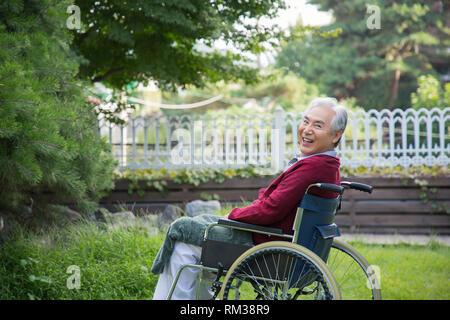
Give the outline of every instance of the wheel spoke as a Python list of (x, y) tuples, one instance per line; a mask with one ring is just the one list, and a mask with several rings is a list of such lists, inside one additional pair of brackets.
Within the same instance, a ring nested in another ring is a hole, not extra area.
[[(327, 264), (335, 276), (344, 299), (381, 299), (381, 294), (379, 289), (374, 288), (372, 283), (369, 279), (367, 269), (370, 265), (368, 263), (356, 249), (345, 243), (339, 241), (335, 241), (332, 246)], [(366, 283), (371, 283), (369, 288)]]
[[(227, 299), (233, 297), (229, 292), (232, 284), (235, 279), (239, 279), (244, 282), (237, 288), (240, 292), (234, 295), (235, 298), (245, 299), (250, 296), (252, 290), (256, 294), (256, 298), (269, 299), (314, 299), (331, 298), (335, 296), (335, 292), (330, 291), (330, 285), (325, 281), (322, 270), (318, 268), (317, 264), (306, 254), (287, 247), (280, 247), (270, 248), (270, 247), (252, 253), (241, 260), (229, 273), (224, 284), (224, 291), (223, 298)], [(338, 290), (336, 285), (332, 290)], [(316, 256), (316, 260), (321, 260)], [(325, 264), (323, 268), (327, 268)]]

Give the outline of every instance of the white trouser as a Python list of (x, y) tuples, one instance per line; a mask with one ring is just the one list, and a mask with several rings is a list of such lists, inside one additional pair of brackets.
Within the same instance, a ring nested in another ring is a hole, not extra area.
[[(163, 300), (167, 299), (173, 282), (179, 269), (186, 264), (198, 264), (200, 260), (202, 247), (201, 247), (177, 241), (175, 244), (174, 249), (169, 261), (165, 265), (162, 273), (161, 273), (154, 293), (153, 300)], [(185, 267), (181, 273), (171, 298), (173, 300), (195, 300), (199, 281), (199, 275), (200, 269), (195, 268)], [(199, 290), (199, 299), (202, 300), (211, 299), (212, 295), (209, 291), (210, 283), (205, 283), (201, 282)], [(214, 275), (209, 272), (203, 272), (203, 277), (210, 281), (214, 281)]]

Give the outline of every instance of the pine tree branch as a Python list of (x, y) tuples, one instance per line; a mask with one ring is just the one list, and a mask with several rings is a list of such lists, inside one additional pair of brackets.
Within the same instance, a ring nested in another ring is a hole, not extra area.
[(58, 149), (62, 149), (63, 148), (55, 144), (43, 141), (37, 140), (32, 140), (29, 142), (34, 143), (41, 144), (53, 147)]
[(64, 73), (70, 75), (73, 73), (67, 70), (61, 69), (56, 69), (44, 68), (40, 67), (38, 68), (31, 69), (34, 71), (47, 71), (51, 73), (58, 73), (56, 74)]
[(10, 49), (16, 47), (17, 47), (26, 43), (25, 41), (20, 41), (22, 42), (17, 42), (13, 44), (9, 45), (0, 46), (0, 49)]
[(5, 102), (8, 103), (6, 102), (19, 103), (23, 103), (35, 105), (37, 106), (38, 104), (36, 102), (30, 101), (19, 99), (9, 99), (5, 100), (0, 100), (1, 102)]
[[(24, 41), (20, 42), (19, 42), (12, 45), (8, 45), (0, 46), (0, 49), (9, 49), (19, 47), (26, 44), (26, 42)], [(27, 49), (43, 45), (40, 43), (35, 43), (23, 48), (26, 49)]]
[(37, 182), (38, 180), (38, 176), (35, 174), (30, 170), (19, 163), (19, 162), (12, 160), (10, 161), (17, 166), (22, 169), (30, 175), (34, 177), (36, 180)]
[(16, 74), (16, 71), (12, 71), (12, 72), (6, 74), (0, 78), (0, 82), (3, 81), (8, 78), (11, 77), (11, 76)]

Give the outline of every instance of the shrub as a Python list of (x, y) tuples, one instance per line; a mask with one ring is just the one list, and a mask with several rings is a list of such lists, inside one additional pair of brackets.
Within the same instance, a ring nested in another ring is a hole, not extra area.
[[(47, 203), (77, 202), (80, 211), (87, 211), (95, 205), (96, 200), (113, 187), (113, 174), (114, 162), (111, 156), (110, 146), (98, 136), (96, 114), (92, 107), (87, 104), (87, 98), (83, 89), (84, 84), (75, 79), (78, 69), (78, 62), (69, 49), (71, 37), (65, 25), (67, 17), (65, 13), (70, 1), (47, 1), (25, 0), (23, 1), (10, 1), (0, 6), (0, 211), (24, 211), (23, 206), (43, 214)], [(49, 191), (53, 194), (45, 200), (44, 194)]]
[(424, 108), (428, 109), (437, 108), (443, 109), (449, 106), (450, 100), (450, 84), (446, 83), (443, 87), (437, 78), (430, 74), (426, 75), (423, 75), (418, 78), (418, 87), (416, 92), (411, 93), (411, 103), (413, 108), (417, 109)]
[[(151, 298), (158, 278), (150, 272), (153, 260), (162, 242), (162, 235), (149, 236), (147, 230), (134, 227), (113, 230), (87, 222), (64, 229), (53, 228), (44, 232), (34, 233), (26, 231), (21, 227), (15, 228), (15, 239), (2, 245), (0, 252), (0, 282), (2, 286), (0, 293), (0, 299), (47, 299), (147, 299)], [(76, 273), (70, 270), (70, 266), (76, 266), (79, 271), (79, 287), (67, 285), (73, 283), (70, 278)]]

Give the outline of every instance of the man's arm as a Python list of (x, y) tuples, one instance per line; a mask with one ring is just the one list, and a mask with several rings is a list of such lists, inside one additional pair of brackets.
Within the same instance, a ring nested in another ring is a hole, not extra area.
[(259, 188), (258, 199), (262, 199), (261, 198), (263, 195), (266, 189), (267, 188), (261, 188), (260, 190)]
[(244, 208), (235, 208), (227, 216), (228, 219), (236, 220), (248, 223), (262, 225), (269, 225), (277, 222), (281, 220), (296, 207), (306, 191), (307, 187), (316, 179), (319, 173), (317, 167), (308, 161), (307, 160), (295, 170), (286, 174), (283, 179), (276, 188), (267, 198), (263, 198), (260, 193), (259, 199), (253, 202), (253, 204)]

